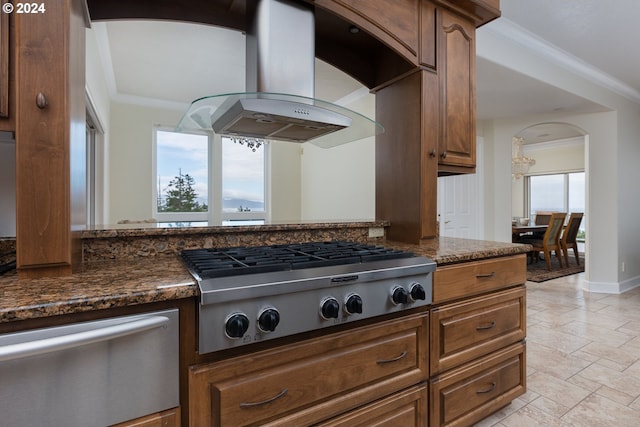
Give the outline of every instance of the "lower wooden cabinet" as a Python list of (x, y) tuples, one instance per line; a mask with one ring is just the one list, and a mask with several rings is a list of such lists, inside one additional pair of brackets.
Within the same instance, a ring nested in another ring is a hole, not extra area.
[(427, 426), (427, 417), (428, 399), (427, 386), (425, 384), (396, 394), (325, 422), (318, 423), (318, 427), (371, 427), (394, 426), (398, 427)]
[(431, 310), (431, 316), (430, 375), (433, 376), (444, 371), (524, 339), (526, 335), (526, 291), (523, 286), (442, 306)]
[[(387, 417), (402, 419), (415, 419), (426, 411), (426, 396), (415, 395), (406, 401), (394, 394), (425, 383), (428, 378), (428, 313), (419, 313), (314, 339), (242, 356), (228, 360), (195, 366), (189, 371), (189, 421), (192, 426), (232, 426), (236, 427), (254, 425), (285, 426), (302, 426), (316, 424), (333, 419), (340, 424), (342, 415), (358, 408), (351, 416), (361, 420), (367, 420), (369, 409), (375, 413), (388, 411)], [(384, 398), (397, 399), (405, 405), (399, 412), (390, 404), (373, 404), (369, 407), (364, 406)], [(423, 402), (423, 409), (416, 408), (417, 401)]]
[(501, 408), (526, 391), (526, 370), (525, 343), (518, 343), (447, 372), (430, 380), (430, 426), (470, 426)]
[(153, 414), (143, 417), (117, 424), (111, 427), (180, 427), (180, 408), (174, 408), (168, 410)]

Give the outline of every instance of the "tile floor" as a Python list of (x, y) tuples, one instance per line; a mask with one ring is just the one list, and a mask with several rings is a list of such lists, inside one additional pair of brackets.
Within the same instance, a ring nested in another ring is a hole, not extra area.
[(595, 294), (582, 291), (584, 273), (540, 283), (527, 282), (527, 393), (514, 401), (509, 405), (476, 425), (476, 427), (539, 426), (631, 427), (640, 426), (640, 288), (618, 295)]

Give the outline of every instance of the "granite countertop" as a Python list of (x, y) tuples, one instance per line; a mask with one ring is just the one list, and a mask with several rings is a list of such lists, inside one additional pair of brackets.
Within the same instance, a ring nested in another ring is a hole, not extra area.
[(382, 243), (386, 246), (412, 252), (417, 255), (425, 256), (431, 258), (440, 266), (489, 258), (500, 257), (525, 253), (531, 250), (531, 245), (467, 239), (444, 237), (440, 237), (435, 239), (424, 241), (419, 244), (411, 244), (389, 241)]
[(125, 261), (102, 261), (84, 264), (81, 270), (69, 276), (33, 279), (20, 279), (15, 271), (0, 276), (0, 323), (97, 310), (193, 297), (198, 295), (198, 288), (195, 281), (177, 256), (151, 259), (147, 258)]
[[(198, 296), (198, 286), (178, 256), (144, 257), (126, 260), (108, 260), (83, 263), (81, 270), (69, 276), (34, 279), (19, 278), (16, 271), (0, 276), (0, 323), (119, 307), (129, 306)], [(404, 250), (432, 258), (438, 265), (442, 265), (524, 253), (531, 249), (528, 245), (441, 237), (418, 244), (410, 244), (376, 240), (371, 243)]]

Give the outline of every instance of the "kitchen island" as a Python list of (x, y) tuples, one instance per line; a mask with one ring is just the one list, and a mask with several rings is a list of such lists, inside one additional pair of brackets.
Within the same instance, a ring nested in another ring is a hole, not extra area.
[[(427, 309), (414, 309), (408, 317), (384, 315), (384, 321), (401, 336), (406, 333), (416, 334), (415, 344), (407, 363), (414, 359), (413, 379), (405, 384), (368, 387), (358, 400), (353, 400), (358, 391), (337, 391), (316, 407), (322, 408), (335, 399), (334, 412), (300, 412), (291, 408), (281, 419), (300, 421), (359, 416), (365, 419), (381, 407), (395, 408), (398, 401), (409, 402), (417, 409), (428, 402), (429, 411), (412, 410), (417, 425), (453, 425), (483, 418), (524, 392), (525, 314), (524, 280), (526, 245), (440, 237), (417, 244), (399, 243), (371, 236), (389, 225), (383, 221), (348, 223), (318, 223), (248, 227), (159, 228), (155, 225), (124, 225), (117, 229), (91, 230), (83, 233), (84, 264), (69, 277), (21, 278), (14, 272), (0, 276), (0, 334), (69, 323), (176, 308), (180, 310), (180, 408), (167, 408), (175, 419), (182, 417), (182, 425), (192, 425), (198, 414), (209, 413), (202, 419), (213, 420), (207, 408), (216, 407), (209, 393), (197, 393), (198, 387), (215, 387), (209, 380), (219, 383), (219, 377), (208, 377), (210, 371), (232, 373), (236, 367), (258, 356), (263, 370), (280, 372), (270, 354), (275, 351), (294, 358), (311, 348), (316, 354), (326, 342), (346, 343), (363, 333), (385, 342), (384, 323), (367, 322), (338, 326), (329, 334), (310, 333), (277, 340), (277, 346), (265, 342), (206, 355), (197, 353), (197, 318), (199, 288), (178, 255), (181, 249), (201, 247), (253, 246), (310, 241), (349, 240), (407, 251), (433, 259), (438, 265), (433, 282), (433, 305)], [(473, 387), (483, 393), (474, 394), (472, 410), (460, 414), (454, 401)], [(493, 375), (506, 380), (486, 381)], [(318, 367), (328, 362), (320, 355)], [(460, 382), (471, 385), (461, 389)]]
[(526, 253), (528, 249), (527, 245), (443, 237), (428, 240), (420, 244), (411, 244), (388, 241), (383, 238), (368, 238), (368, 228), (376, 229), (389, 225), (385, 221), (363, 222), (350, 223), (311, 223), (307, 224), (259, 226), (177, 228), (161, 228), (148, 224), (132, 224), (83, 232), (83, 249), (85, 261), (79, 269), (70, 276), (41, 278), (19, 278), (15, 271), (0, 277), (0, 323), (144, 304), (154, 302), (196, 297), (198, 293), (196, 283), (179, 257), (179, 250), (197, 247), (221, 247), (243, 245), (263, 245), (310, 241), (337, 240), (356, 241), (404, 250), (433, 259), (439, 267), (447, 265)]

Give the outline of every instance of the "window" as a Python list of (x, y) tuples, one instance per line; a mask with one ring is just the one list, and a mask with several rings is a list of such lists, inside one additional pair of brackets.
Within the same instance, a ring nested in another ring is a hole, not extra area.
[(234, 143), (230, 139), (222, 137), (222, 218), (223, 224), (232, 225), (263, 224), (266, 215), (265, 196), (265, 145), (255, 148), (250, 148), (245, 145)]
[(157, 128), (154, 133), (155, 137), (155, 179), (154, 210), (155, 218), (162, 222), (187, 221), (204, 221), (208, 219), (209, 204), (208, 175), (208, 169), (209, 136), (205, 134), (181, 133), (170, 131), (165, 129)]
[(154, 216), (160, 222), (209, 222), (213, 224), (230, 224), (234, 225), (264, 223), (267, 215), (267, 207), (265, 202), (267, 151), (264, 146), (254, 149), (235, 143), (228, 139), (205, 133), (182, 133), (156, 126), (154, 133)]
[[(544, 175), (537, 175), (526, 177), (528, 196), (527, 201), (528, 205), (527, 210), (529, 213), (530, 218), (534, 218), (537, 211), (550, 211), (567, 212), (567, 219), (571, 212), (585, 212), (585, 172), (576, 172), (574, 173), (568, 173)], [(585, 223), (584, 218), (579, 229), (584, 232)]]

